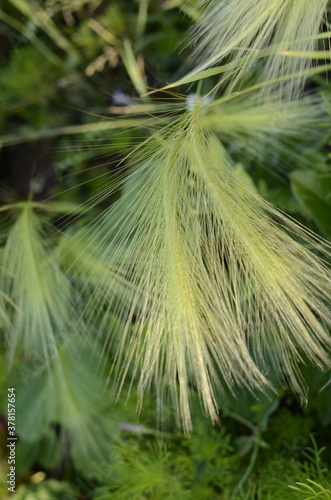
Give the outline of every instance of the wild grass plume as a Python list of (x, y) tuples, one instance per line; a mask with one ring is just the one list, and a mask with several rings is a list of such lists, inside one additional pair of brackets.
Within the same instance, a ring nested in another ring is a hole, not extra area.
[[(108, 459), (108, 443), (116, 438), (116, 430), (113, 423), (107, 416), (109, 404), (109, 400), (102, 395), (104, 379), (95, 376), (96, 356), (91, 356), (91, 345), (87, 341), (83, 348), (78, 336), (73, 335), (69, 341), (65, 341), (58, 349), (58, 355), (51, 360), (48, 366), (27, 365), (20, 375), (22, 379), (17, 376), (15, 381), (19, 386), (17, 397), (18, 414), (17, 419), (17, 431), (22, 439), (31, 443), (39, 440), (44, 437), (43, 445), (45, 454), (49, 454), (49, 460), (51, 464), (52, 457), (65, 453), (70, 455), (80, 469), (90, 474), (92, 469), (96, 469), (96, 463), (102, 463)], [(55, 423), (61, 423), (58, 429), (53, 428)], [(30, 404), (33, 399), (34, 405)]]
[(3, 267), (1, 275), (1, 289), (12, 301), (4, 300), (4, 306), (7, 312), (9, 324), (6, 329), (12, 359), (15, 353), (42, 360), (48, 359), (57, 354), (57, 343), (68, 335), (66, 327), (71, 305), (70, 285), (62, 271), (57, 268), (48, 245), (45, 241), (45, 230), (34, 210), (32, 203), (26, 202), (18, 212), (18, 216), (9, 233), (3, 255)]
[[(191, 37), (191, 41), (194, 48), (192, 57), (194, 61), (193, 75), (218, 64), (236, 63), (228, 66), (233, 73), (231, 79), (232, 84), (237, 83), (242, 84), (244, 79), (252, 75), (256, 69), (256, 62), (264, 56), (264, 70), (258, 69), (259, 81), (273, 80), (291, 75), (296, 75), (285, 82), (281, 83), (281, 87), (285, 87), (289, 96), (297, 95), (304, 82), (302, 78), (304, 71), (315, 57), (319, 60), (320, 54), (314, 52), (318, 46), (319, 34), (322, 29), (326, 13), (328, 0), (313, 1), (309, 0), (228, 0), (220, 1), (216, 0), (200, 1), (203, 12)], [(326, 50), (323, 57), (328, 60), (331, 54)]]
[[(198, 101), (193, 112), (184, 114), (177, 122), (155, 135), (134, 155), (129, 187), (103, 217), (101, 233), (103, 241), (108, 241), (102, 257), (114, 263), (98, 285), (103, 292), (92, 299), (92, 311), (101, 310), (109, 330), (108, 341), (116, 353), (115, 378), (120, 389), (128, 372), (138, 380), (140, 398), (154, 384), (161, 402), (169, 390), (179, 419), (186, 431), (191, 429), (189, 386), (196, 387), (205, 410), (214, 422), (218, 420), (219, 395), (226, 392), (226, 386), (232, 391), (236, 385), (262, 390), (269, 386), (268, 373), (272, 365), (281, 379), (288, 381), (297, 393), (305, 395), (298, 365), (307, 357), (322, 368), (328, 365), (327, 347), (330, 341), (326, 330), (331, 320), (326, 303), (330, 297), (329, 283), (330, 273), (326, 264), (304, 247), (313, 246), (318, 248), (322, 257), (330, 254), (329, 247), (264, 201), (258, 194), (245, 186), (222, 144), (206, 126), (208, 120)], [(124, 325), (119, 336), (114, 334), (114, 317)], [(124, 278), (132, 283), (132, 288), (121, 292), (119, 284)]]

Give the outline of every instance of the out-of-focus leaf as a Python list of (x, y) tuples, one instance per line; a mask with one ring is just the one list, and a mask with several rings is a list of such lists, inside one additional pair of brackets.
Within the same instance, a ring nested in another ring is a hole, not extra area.
[(64, 500), (72, 500), (76, 498), (73, 487), (67, 483), (62, 481), (61, 482), (51, 479), (36, 484), (24, 485), (20, 485), (16, 493), (12, 498), (15, 500), (55, 500), (59, 499)]
[[(60, 347), (58, 356), (48, 365), (23, 376), (25, 384), (18, 380), (15, 384), (17, 388), (16, 401), (17, 410), (16, 415), (16, 427), (19, 438), (27, 442), (33, 443), (38, 441), (40, 447), (36, 461), (51, 467), (58, 463), (60, 455), (59, 444), (65, 457), (68, 449), (77, 468), (90, 471), (94, 464), (107, 459), (112, 440), (119, 434), (120, 430), (109, 417), (108, 401), (102, 394), (104, 380), (94, 375), (98, 358), (97, 354), (92, 355), (93, 349), (92, 345), (81, 347), (79, 342), (75, 338)], [(57, 425), (59, 429), (58, 444), (52, 434), (53, 425)]]
[(313, 218), (323, 232), (331, 236), (331, 219), (330, 215), (331, 203), (331, 174), (327, 173), (317, 173), (313, 171), (295, 171), (290, 175), (292, 191), (298, 200), (306, 210), (308, 214)]

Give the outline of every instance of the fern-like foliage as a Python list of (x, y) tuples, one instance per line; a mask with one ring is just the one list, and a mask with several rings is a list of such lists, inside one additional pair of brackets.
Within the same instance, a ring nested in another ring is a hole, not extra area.
[(173, 443), (159, 440), (144, 444), (131, 439), (116, 447), (115, 461), (109, 483), (104, 487), (96, 491), (96, 499), (101, 500), (115, 499), (113, 500), (128, 499), (150, 498), (162, 500), (200, 498), (209, 499), (215, 498), (215, 484), (222, 485), (222, 490), (227, 491), (231, 486), (231, 477), (236, 460), (229, 442), (230, 436), (221, 431), (213, 432), (212, 440), (206, 433), (203, 444), (197, 435), (190, 437), (181, 450), (176, 448)]

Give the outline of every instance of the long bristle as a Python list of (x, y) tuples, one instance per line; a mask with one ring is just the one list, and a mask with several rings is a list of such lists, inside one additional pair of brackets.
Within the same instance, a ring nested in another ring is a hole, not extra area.
[[(154, 383), (161, 399), (167, 389), (172, 395), (179, 421), (187, 432), (191, 427), (189, 385), (195, 386), (206, 411), (215, 422), (218, 417), (219, 394), (223, 383), (232, 391), (234, 384), (262, 390), (271, 385), (267, 377), (266, 354), (272, 351), (272, 361), (280, 377), (286, 378), (298, 393), (304, 393), (298, 367), (304, 355), (322, 367), (329, 364), (325, 348), (329, 343), (326, 327), (331, 321), (325, 302), (329, 299), (329, 271), (322, 261), (305, 248), (304, 244), (315, 244), (324, 255), (329, 255), (329, 249), (239, 182), (233, 166), (222, 145), (203, 125), (203, 115), (196, 110), (171, 128), (156, 135), (140, 153), (133, 167), (134, 189), (127, 191), (105, 216), (103, 234), (108, 231), (114, 235), (103, 256), (116, 264), (100, 283), (101, 297), (95, 294), (95, 301), (103, 303), (102, 314), (109, 314), (109, 339), (116, 351), (116, 377), (120, 389), (128, 372), (139, 379), (140, 397)], [(122, 296), (116, 276), (128, 279), (134, 286)], [(111, 326), (113, 315), (125, 325), (119, 337), (114, 336)]]
[[(259, 69), (259, 77), (261, 82), (296, 74), (295, 78), (286, 79), (281, 84), (282, 89), (286, 88), (287, 96), (292, 97), (298, 95), (304, 81), (302, 77), (306, 68), (311, 64), (318, 41), (317, 36), (321, 28), (327, 5), (327, 0), (316, 1), (306, 0), (213, 0), (206, 3), (201, 19), (192, 35), (191, 43), (196, 47), (193, 53), (194, 68), (191, 73), (198, 73), (205, 69), (224, 62), (228, 58), (239, 63), (236, 77), (232, 79), (232, 85), (251, 73), (256, 69), (256, 63), (261, 57), (265, 57), (264, 69)], [(240, 64), (241, 58), (245, 63)]]

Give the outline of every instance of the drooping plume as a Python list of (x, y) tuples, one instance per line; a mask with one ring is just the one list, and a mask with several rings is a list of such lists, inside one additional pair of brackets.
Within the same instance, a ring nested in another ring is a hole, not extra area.
[(68, 320), (71, 304), (71, 292), (70, 285), (64, 274), (56, 265), (52, 259), (50, 248), (45, 241), (45, 231), (30, 202), (26, 202), (11, 229), (4, 249), (3, 266), (1, 276), (1, 289), (10, 299), (2, 300), (8, 319), (5, 330), (9, 341), (11, 358), (16, 351), (29, 357), (46, 360), (57, 354), (57, 343), (68, 335)]
[[(315, 245), (324, 256), (329, 253), (328, 248), (241, 183), (231, 161), (219, 140), (207, 129), (198, 106), (172, 126), (157, 134), (137, 153), (129, 188), (103, 218), (101, 235), (105, 243), (107, 231), (112, 237), (103, 252), (103, 258), (112, 263), (99, 282), (100, 293), (92, 298), (92, 310), (101, 310), (109, 332), (109, 341), (116, 353), (116, 378), (120, 387), (127, 374), (139, 379), (138, 387), (141, 396), (154, 384), (161, 400), (166, 392), (170, 391), (177, 410), (178, 419), (188, 431), (191, 427), (189, 385), (195, 387), (206, 411), (215, 422), (218, 417), (219, 396), (226, 385), (231, 391), (236, 384), (262, 389), (269, 385), (267, 359), (272, 362), (281, 377), (285, 377), (296, 391), (303, 393), (298, 366), (304, 355), (321, 367), (329, 364), (325, 348), (329, 343), (327, 328), (330, 318), (326, 303), (330, 296), (329, 282), (330, 273), (323, 261), (306, 249), (304, 244)], [(122, 294), (120, 280), (129, 280), (133, 286)], [(119, 336), (114, 335), (116, 321), (124, 325)]]
[[(228, 63), (230, 58), (235, 64), (230, 66), (229, 71), (234, 71), (238, 80), (255, 69), (255, 63), (262, 57), (266, 57), (264, 64), (264, 71), (259, 70), (261, 81), (277, 79), (292, 75), (298, 76), (282, 83), (286, 88), (289, 95), (295, 95), (302, 86), (304, 70), (309, 66), (314, 58), (313, 52), (318, 46), (318, 37), (326, 11), (328, 0), (313, 1), (309, 0), (212, 0), (207, 2), (202, 1), (203, 11), (200, 21), (192, 35), (192, 44), (196, 47), (193, 53), (194, 67), (192, 75), (215, 65)], [(330, 52), (325, 50), (325, 59), (330, 59)], [(239, 61), (243, 57), (244, 65)]]

